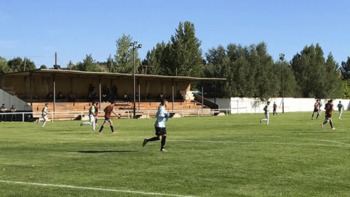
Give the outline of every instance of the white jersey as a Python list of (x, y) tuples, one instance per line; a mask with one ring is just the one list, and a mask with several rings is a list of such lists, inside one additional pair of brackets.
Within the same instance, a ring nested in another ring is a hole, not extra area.
[(169, 114), (166, 110), (164, 106), (159, 106), (158, 110), (156, 114), (156, 119), (155, 126), (161, 128), (165, 128), (166, 126), (165, 127), (165, 122), (168, 120)]
[(48, 114), (48, 108), (46, 105), (42, 110), (42, 116), (47, 116)]
[(89, 110), (89, 115), (95, 115), (96, 111), (96, 110), (95, 106), (91, 106)]
[(268, 105), (264, 105), (266, 106), (263, 108), (265, 114), (268, 114), (269, 113), (269, 109)]

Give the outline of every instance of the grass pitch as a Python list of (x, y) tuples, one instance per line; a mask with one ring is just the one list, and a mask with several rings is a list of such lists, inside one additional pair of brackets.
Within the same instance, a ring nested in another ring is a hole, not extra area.
[(272, 117), (270, 126), (258, 124), (262, 114), (250, 115), (234, 115), (223, 117), (200, 117), (173, 119), (168, 120), (168, 129), (167, 154), (159, 151), (160, 142), (148, 143), (145, 148), (141, 146), (143, 138), (153, 136), (153, 120), (114, 120), (118, 130), (117, 134), (112, 135), (106, 126), (102, 135), (91, 132), (90, 127), (81, 127), (78, 121), (69, 121), (49, 123), (44, 128), (32, 123), (0, 123), (0, 196), (138, 196), (298, 196), (350, 196), (350, 117), (346, 112), (342, 121), (334, 118), (336, 130), (332, 131), (328, 125), (322, 129), (320, 127), (323, 117), (317, 120), (310, 120), (311, 113), (291, 113)]

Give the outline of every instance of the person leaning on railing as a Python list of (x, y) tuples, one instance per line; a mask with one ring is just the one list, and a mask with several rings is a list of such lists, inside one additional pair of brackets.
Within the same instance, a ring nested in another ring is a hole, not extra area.
[[(5, 113), (7, 111), (7, 107), (6, 109), (5, 104), (2, 104), (1, 108), (0, 106), (0, 113)], [(5, 115), (1, 114), (0, 117), (0, 121), (5, 121)]]

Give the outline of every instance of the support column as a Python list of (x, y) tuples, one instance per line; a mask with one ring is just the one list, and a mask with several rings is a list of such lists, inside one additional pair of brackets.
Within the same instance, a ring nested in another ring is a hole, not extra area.
[(140, 107), (141, 95), (140, 97), (141, 93), (140, 90), (141, 92), (140, 85), (140, 78), (138, 81), (138, 109), (140, 112)]
[(55, 75), (51, 76), (53, 77), (53, 115), (52, 119), (54, 119), (56, 106), (56, 82)]
[(32, 73), (31, 71), (29, 76), (30, 88), (30, 105), (33, 106), (33, 91), (32, 86), (33, 88), (32, 81)]
[(172, 80), (172, 111), (174, 111), (174, 99), (175, 101), (174, 94), (175, 91), (174, 88), (175, 90), (174, 85), (174, 80)]
[(101, 109), (102, 95), (101, 79), (100, 77), (99, 79), (99, 109)]
[(201, 89), (202, 95), (201, 105), (202, 103), (202, 110), (204, 107), (204, 88), (202, 85)]

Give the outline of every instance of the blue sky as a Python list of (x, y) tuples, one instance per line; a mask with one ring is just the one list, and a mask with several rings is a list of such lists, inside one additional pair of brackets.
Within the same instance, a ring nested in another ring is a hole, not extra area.
[(0, 0), (0, 56), (9, 59), (18, 56), (31, 58), (39, 67), (42, 63), (52, 67), (54, 60), (54, 51), (58, 52), (59, 64), (64, 66), (71, 60), (75, 62), (81, 61), (88, 54), (92, 54), (95, 60), (104, 61), (110, 54), (114, 56), (116, 48), (115, 42), (123, 33), (129, 34), (136, 40), (143, 44), (143, 48), (139, 51), (142, 58), (156, 43), (169, 40), (179, 22), (187, 20), (195, 24), (197, 36), (201, 41), (203, 56), (208, 49), (221, 45), (225, 46), (230, 43), (249, 45), (264, 41), (268, 46), (269, 53), (276, 59), (280, 53), (285, 53), (288, 60), (306, 45), (318, 43), (322, 46), (327, 55), (331, 51), (338, 62), (344, 61), (350, 54), (350, 1), (344, 0), (250, 0), (178, 0), (174, 1), (166, 0), (90, 0)]

